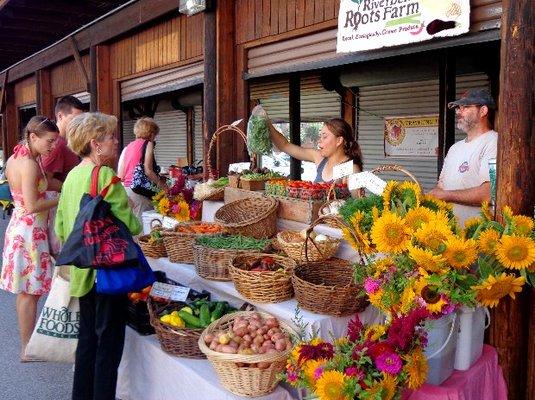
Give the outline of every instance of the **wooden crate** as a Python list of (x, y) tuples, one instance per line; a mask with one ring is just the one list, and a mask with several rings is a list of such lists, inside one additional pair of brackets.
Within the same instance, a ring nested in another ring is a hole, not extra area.
[(241, 178), (239, 182), (239, 187), (245, 190), (254, 191), (261, 191), (265, 190), (265, 180), (248, 180)]
[[(278, 218), (285, 219), (310, 224), (317, 219), (319, 210), (324, 203), (323, 201), (313, 200), (304, 200), (280, 196), (271, 196), (279, 200), (280, 204), (278, 210)], [(226, 203), (249, 197), (259, 197), (264, 196), (263, 192), (245, 190), (241, 189), (226, 187), (224, 199)]]

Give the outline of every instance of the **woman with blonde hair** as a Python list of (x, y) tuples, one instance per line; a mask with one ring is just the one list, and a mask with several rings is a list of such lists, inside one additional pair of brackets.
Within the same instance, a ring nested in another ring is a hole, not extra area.
[[(159, 132), (159, 127), (152, 118), (142, 117), (134, 124), (134, 132), (136, 139), (125, 147), (121, 155), (118, 167), (118, 175), (122, 180), (130, 201), (134, 213), (140, 221), (142, 213), (153, 208), (151, 201), (152, 194), (156, 194), (156, 190), (166, 188), (166, 182), (165, 178), (158, 176), (159, 168), (156, 163), (154, 153), (155, 139)], [(139, 162), (143, 164), (143, 171), (147, 179), (153, 184), (154, 192), (142, 194), (136, 192), (132, 189), (135, 178), (134, 171)]]
[[(95, 286), (96, 270), (91, 268), (79, 268), (72, 266), (70, 275), (71, 279), (71, 295), (80, 299), (80, 320), (78, 345), (76, 351), (72, 399), (84, 399), (115, 400), (117, 373), (123, 350), (127, 309), (127, 295), (108, 295), (96, 293)], [(110, 183), (115, 174), (110, 166), (115, 164), (118, 147), (118, 141), (115, 135), (117, 124), (116, 117), (100, 113), (84, 113), (73, 118), (67, 128), (68, 147), (82, 158), (82, 162), (68, 173), (60, 196), (55, 225), (56, 234), (64, 243), (72, 231), (76, 217), (80, 208), (80, 200), (84, 194), (89, 192), (92, 172), (95, 167), (101, 166), (98, 178), (98, 193)], [(141, 225), (128, 205), (128, 197), (122, 185), (114, 183), (109, 189), (104, 200), (109, 203), (111, 213), (125, 224), (132, 234), (138, 234), (141, 230)]]
[(5, 234), (0, 288), (13, 293), (17, 294), (16, 305), (20, 330), (21, 350), (21, 362), (35, 361), (26, 357), (25, 350), (34, 328), (36, 319), (37, 303), (40, 296), (49, 292), (51, 286), (53, 262), (50, 253), (48, 233), (48, 211), (57, 205), (57, 200), (46, 200), (47, 180), (41, 165), (41, 156), (49, 155), (60, 132), (55, 123), (44, 116), (34, 116), (28, 123), (25, 129), (25, 141), (14, 148), (13, 154), (7, 161), (5, 171), (14, 202), (15, 207)]

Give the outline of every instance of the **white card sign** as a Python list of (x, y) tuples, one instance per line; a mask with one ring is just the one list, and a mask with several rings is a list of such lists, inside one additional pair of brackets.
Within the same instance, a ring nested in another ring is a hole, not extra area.
[(185, 301), (187, 298), (191, 288), (186, 287), (168, 284), (160, 282), (155, 282), (152, 286), (150, 294), (151, 296), (158, 297), (174, 301)]
[(174, 228), (179, 222), (179, 221), (173, 218), (165, 216), (163, 216), (162, 220), (162, 224), (163, 228)]
[(349, 190), (353, 190), (357, 189), (364, 188), (377, 195), (381, 195), (383, 192), (387, 184), (387, 182), (368, 171), (359, 173), (353, 174), (348, 178), (348, 186)]
[(347, 176), (353, 174), (354, 170), (353, 163), (353, 161), (351, 160), (338, 165), (333, 166), (333, 180), (336, 180)]
[(238, 163), (233, 163), (229, 165), (229, 172), (232, 172), (241, 173), (241, 172), (250, 168), (250, 163), (248, 162), (242, 162)]

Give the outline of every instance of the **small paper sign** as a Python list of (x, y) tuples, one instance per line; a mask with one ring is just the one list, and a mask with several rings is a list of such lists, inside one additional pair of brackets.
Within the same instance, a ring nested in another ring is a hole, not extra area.
[(353, 174), (354, 171), (353, 162), (352, 160), (340, 164), (333, 167), (333, 179), (336, 180), (347, 176)]
[(173, 218), (165, 216), (163, 216), (162, 223), (163, 228), (174, 228), (179, 222), (179, 221)]
[(186, 301), (190, 291), (190, 288), (186, 287), (168, 284), (160, 282), (155, 282), (152, 286), (150, 294), (152, 296), (174, 301)]
[(348, 179), (348, 186), (349, 190), (353, 190), (357, 189), (364, 188), (377, 195), (381, 195), (383, 192), (387, 184), (387, 182), (368, 171), (364, 171), (366, 172), (356, 173), (351, 175)]
[(233, 163), (229, 165), (229, 172), (232, 172), (241, 173), (241, 172), (250, 168), (250, 163), (248, 162), (242, 162), (238, 163)]

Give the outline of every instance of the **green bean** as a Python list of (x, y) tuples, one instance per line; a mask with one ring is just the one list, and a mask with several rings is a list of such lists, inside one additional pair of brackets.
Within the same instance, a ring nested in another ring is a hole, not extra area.
[(197, 239), (197, 243), (207, 247), (219, 249), (253, 250), (263, 251), (268, 246), (269, 240), (256, 239), (239, 235), (213, 235), (209, 236), (202, 236)]

